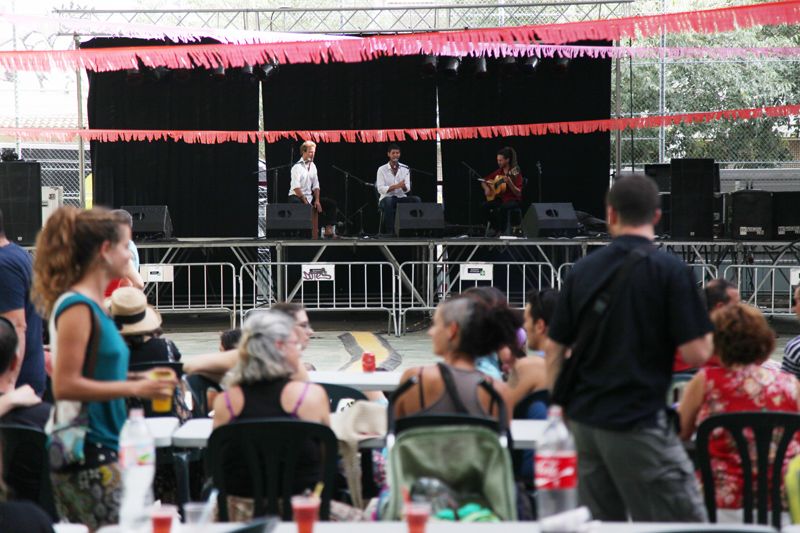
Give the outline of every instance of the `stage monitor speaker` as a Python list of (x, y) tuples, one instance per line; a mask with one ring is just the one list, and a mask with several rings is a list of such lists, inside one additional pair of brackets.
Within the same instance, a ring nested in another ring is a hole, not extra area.
[(290, 237), (308, 239), (312, 238), (312, 216), (311, 205), (307, 204), (293, 203), (276, 203), (266, 205), (266, 237)]
[(772, 200), (773, 222), (773, 239), (780, 240), (794, 241), (800, 239), (800, 192), (795, 191), (791, 192), (773, 192)]
[(671, 234), (671, 194), (668, 192), (660, 192), (659, 195), (660, 198), (662, 215), (658, 223), (655, 228), (655, 234), (663, 236)]
[(764, 190), (739, 190), (730, 194), (731, 208), (731, 219), (730, 223), (731, 237), (738, 240), (769, 240), (773, 239), (772, 193)]
[(578, 233), (578, 220), (572, 203), (532, 203), (523, 219), (523, 227), (525, 234), (528, 238), (545, 237), (575, 237)]
[(660, 193), (669, 193), (671, 189), (671, 165), (666, 163), (662, 163), (658, 164), (644, 164), (644, 174), (656, 182), (658, 189)]
[(170, 239), (173, 237), (173, 228), (167, 205), (144, 205), (142, 206), (123, 206), (120, 208), (131, 214), (133, 221), (133, 235), (135, 240), (147, 240)]
[(676, 239), (687, 239), (712, 240), (713, 236), (714, 214), (714, 193), (715, 171), (713, 159), (671, 159), (671, 238)]
[(396, 236), (432, 236), (437, 237), (442, 235), (444, 231), (444, 216), (443, 205), (435, 203), (400, 203), (396, 205), (395, 222), (395, 232)]
[(37, 233), (42, 226), (41, 195), (41, 168), (38, 162), (15, 161), (0, 163), (0, 209), (3, 215), (6, 236), (9, 241), (22, 245), (34, 245)]

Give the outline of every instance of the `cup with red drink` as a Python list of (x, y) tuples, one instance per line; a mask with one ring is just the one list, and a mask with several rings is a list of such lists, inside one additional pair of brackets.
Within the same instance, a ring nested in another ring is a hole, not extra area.
[(424, 533), (426, 528), (426, 524), (431, 513), (431, 505), (427, 502), (418, 502), (410, 501), (405, 503), (404, 508), (404, 513), (408, 528), (408, 533)]
[(178, 510), (176, 506), (170, 505), (162, 505), (153, 508), (151, 512), (152, 524), (152, 533), (171, 533), (173, 523), (178, 515)]
[(291, 502), (294, 519), (297, 524), (298, 533), (313, 533), (315, 523), (319, 516), (320, 499), (313, 495), (296, 495), (291, 498)]
[(376, 359), (374, 354), (370, 352), (364, 352), (362, 356), (362, 368), (363, 372), (375, 372), (376, 368)]

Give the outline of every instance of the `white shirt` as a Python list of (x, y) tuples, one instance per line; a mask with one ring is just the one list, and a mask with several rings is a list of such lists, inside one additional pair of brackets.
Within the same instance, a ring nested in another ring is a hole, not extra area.
[(375, 186), (380, 195), (379, 202), (388, 196), (393, 196), (399, 198), (405, 198), (408, 193), (401, 188), (397, 188), (388, 193), (389, 187), (405, 180), (405, 188), (409, 193), (411, 189), (411, 183), (410, 172), (407, 166), (400, 164), (396, 174), (393, 173), (389, 163), (378, 168), (376, 179)]
[(320, 189), (318, 179), (317, 169), (313, 161), (307, 163), (301, 158), (296, 164), (292, 166), (291, 173), (291, 179), (290, 188), (288, 196), (296, 196), (295, 189), (299, 188), (308, 202), (312, 204), (313, 198), (312, 191)]

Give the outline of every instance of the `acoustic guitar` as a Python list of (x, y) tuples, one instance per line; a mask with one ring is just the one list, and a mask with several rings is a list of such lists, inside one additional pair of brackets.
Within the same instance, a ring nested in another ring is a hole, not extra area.
[[(499, 175), (491, 179), (481, 179), (480, 181), (488, 185), (490, 189), (488, 193), (485, 192), (486, 199), (490, 202), (504, 194), (507, 189), (507, 184), (505, 180), (505, 175)], [(510, 179), (513, 179), (519, 172), (515, 167), (507, 174)]]

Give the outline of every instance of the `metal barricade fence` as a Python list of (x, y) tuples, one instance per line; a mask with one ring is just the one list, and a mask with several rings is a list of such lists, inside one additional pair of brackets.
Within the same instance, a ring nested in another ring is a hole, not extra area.
[(789, 265), (748, 265), (732, 264), (725, 268), (723, 276), (738, 287), (742, 301), (759, 308), (765, 315), (778, 316), (790, 316), (794, 314), (792, 307), (792, 272), (796, 275), (800, 274), (800, 267)]
[(396, 282), (397, 274), (395, 266), (388, 262), (363, 262), (357, 263), (343, 262), (307, 263), (299, 262), (255, 262), (243, 264), (240, 269), (239, 282), (239, 313), (242, 321), (250, 311), (269, 308), (273, 303), (282, 301), (295, 302), (312, 311), (382, 311), (388, 314), (387, 330), (398, 335)]
[(503, 293), (512, 307), (524, 309), (526, 292), (533, 288), (551, 287), (556, 281), (556, 274), (551, 264), (546, 262), (461, 262), (439, 261), (435, 262), (409, 261), (401, 264), (398, 278), (399, 335), (405, 331), (406, 323), (406, 314), (410, 311), (433, 311), (440, 302), (454, 295), (476, 286), (494, 286)]
[[(718, 270), (716, 266), (712, 264), (689, 263), (687, 265), (692, 271), (700, 287), (705, 287), (708, 282), (709, 281), (718, 277)], [(563, 283), (572, 267), (576, 263), (564, 263), (559, 266), (557, 271), (558, 289), (561, 290)]]
[(229, 315), (232, 327), (236, 327), (237, 292), (236, 269), (232, 263), (173, 263), (171, 264), (144, 264), (141, 269), (149, 302), (161, 313), (181, 313), (185, 314), (204, 313), (225, 313)]

